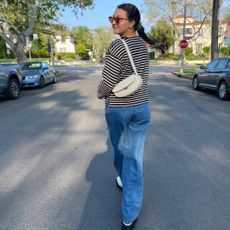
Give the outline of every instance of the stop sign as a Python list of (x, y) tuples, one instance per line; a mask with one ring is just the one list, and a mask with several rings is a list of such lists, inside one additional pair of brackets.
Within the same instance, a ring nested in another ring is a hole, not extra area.
[(180, 40), (179, 46), (183, 49), (185, 49), (188, 45), (188, 44), (187, 40)]

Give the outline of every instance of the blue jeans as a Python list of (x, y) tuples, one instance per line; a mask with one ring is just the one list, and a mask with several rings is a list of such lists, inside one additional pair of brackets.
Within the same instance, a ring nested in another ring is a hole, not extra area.
[(144, 185), (142, 169), (142, 162), (143, 158), (144, 144), (148, 126), (150, 122), (151, 116), (149, 105), (146, 103), (141, 105), (126, 107), (110, 107), (108, 104), (105, 110), (105, 115), (108, 126), (111, 142), (113, 146), (114, 150), (114, 165), (118, 174), (121, 179), (123, 184), (122, 195), (122, 213), (123, 221), (127, 223), (132, 221), (138, 217), (142, 205)]

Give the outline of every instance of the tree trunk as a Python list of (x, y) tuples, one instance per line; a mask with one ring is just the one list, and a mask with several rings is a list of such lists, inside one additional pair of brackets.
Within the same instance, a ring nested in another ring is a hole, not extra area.
[(18, 37), (18, 41), (16, 45), (14, 46), (16, 46), (14, 51), (17, 59), (17, 62), (20, 63), (24, 62), (26, 59), (25, 49), (26, 43), (25, 36), (22, 34), (21, 33)]
[(15, 50), (15, 54), (17, 59), (17, 61), (19, 64), (25, 61), (26, 60), (26, 56), (24, 50), (25, 49), (17, 48), (17, 50)]
[(211, 60), (212, 60), (219, 57), (219, 45), (218, 40), (219, 22), (219, 18), (220, 4), (220, 0), (213, 0), (212, 18), (212, 24), (211, 41)]

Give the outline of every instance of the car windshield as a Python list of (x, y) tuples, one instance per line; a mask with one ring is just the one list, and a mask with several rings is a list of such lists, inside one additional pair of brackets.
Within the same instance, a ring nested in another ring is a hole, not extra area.
[(219, 59), (215, 59), (217, 60), (214, 60), (207, 65), (206, 68), (209, 69), (214, 69), (219, 61)]
[(24, 63), (22, 66), (22, 70), (26, 70), (41, 69), (42, 68), (42, 64), (38, 62), (36, 63)]

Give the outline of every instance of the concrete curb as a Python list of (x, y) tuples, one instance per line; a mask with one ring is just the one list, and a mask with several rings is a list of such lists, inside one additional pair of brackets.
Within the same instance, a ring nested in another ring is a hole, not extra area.
[(175, 72), (171, 72), (172, 74), (178, 77), (187, 79), (192, 80), (192, 76), (187, 76), (187, 75)]

